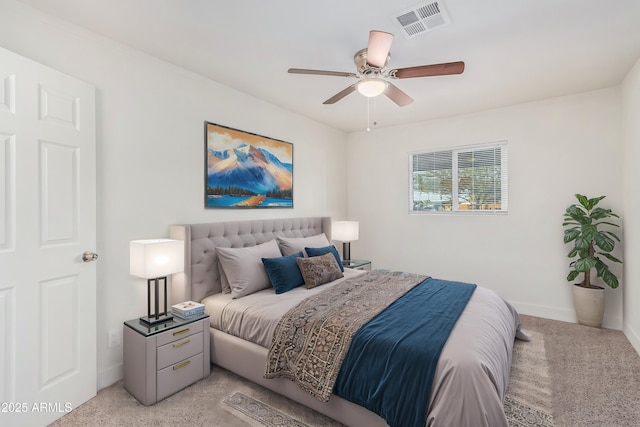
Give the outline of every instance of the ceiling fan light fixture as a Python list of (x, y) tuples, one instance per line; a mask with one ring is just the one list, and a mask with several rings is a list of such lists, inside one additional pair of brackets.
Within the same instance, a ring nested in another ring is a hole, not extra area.
[(378, 96), (384, 92), (386, 88), (386, 83), (384, 80), (376, 78), (369, 79), (364, 79), (357, 83), (357, 88), (358, 92), (364, 96), (369, 97), (374, 97)]

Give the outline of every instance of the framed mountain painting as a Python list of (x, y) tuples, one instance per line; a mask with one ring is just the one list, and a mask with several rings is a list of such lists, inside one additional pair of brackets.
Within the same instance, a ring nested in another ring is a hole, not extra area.
[(209, 122), (205, 122), (205, 208), (293, 208), (293, 144), (275, 139), (227, 127)]

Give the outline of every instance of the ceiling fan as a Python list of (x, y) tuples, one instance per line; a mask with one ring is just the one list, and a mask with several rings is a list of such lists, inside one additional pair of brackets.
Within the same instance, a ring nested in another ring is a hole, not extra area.
[(369, 35), (368, 46), (355, 54), (354, 61), (357, 68), (356, 73), (307, 69), (291, 68), (287, 72), (294, 74), (305, 74), (344, 77), (354, 77), (360, 80), (326, 100), (322, 104), (333, 104), (350, 94), (356, 90), (367, 97), (374, 97), (383, 93), (399, 106), (406, 106), (414, 100), (387, 79), (400, 79), (433, 76), (460, 74), (464, 71), (465, 65), (463, 61), (393, 69), (387, 72), (387, 65), (390, 59), (389, 52), (394, 35), (383, 31), (372, 30)]

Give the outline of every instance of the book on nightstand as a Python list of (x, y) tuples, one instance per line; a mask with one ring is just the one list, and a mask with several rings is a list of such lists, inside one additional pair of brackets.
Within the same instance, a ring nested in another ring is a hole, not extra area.
[(174, 318), (180, 318), (178, 319), (188, 320), (195, 319), (199, 318), (204, 315), (204, 312), (200, 312), (195, 314), (189, 315), (183, 315), (176, 312), (173, 313)]
[(172, 311), (173, 315), (183, 319), (188, 319), (200, 316), (204, 314), (204, 304), (198, 303), (191, 301), (186, 301), (172, 306)]

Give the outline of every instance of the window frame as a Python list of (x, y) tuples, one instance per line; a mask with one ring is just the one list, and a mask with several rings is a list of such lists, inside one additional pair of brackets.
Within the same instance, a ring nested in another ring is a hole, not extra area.
[[(408, 202), (409, 214), (414, 215), (504, 215), (508, 214), (508, 140), (500, 140), (498, 141), (485, 143), (435, 149), (413, 151), (408, 153), (408, 185), (409, 193)], [(467, 209), (459, 210), (459, 196), (458, 157), (460, 153), (486, 150), (500, 148), (501, 159), (500, 160), (500, 167), (501, 177), (500, 181), (501, 193), (501, 209)], [(436, 154), (437, 153), (449, 153), (451, 157), (451, 172), (452, 176), (451, 197), (451, 210), (415, 210), (414, 207), (414, 158), (418, 155)]]

